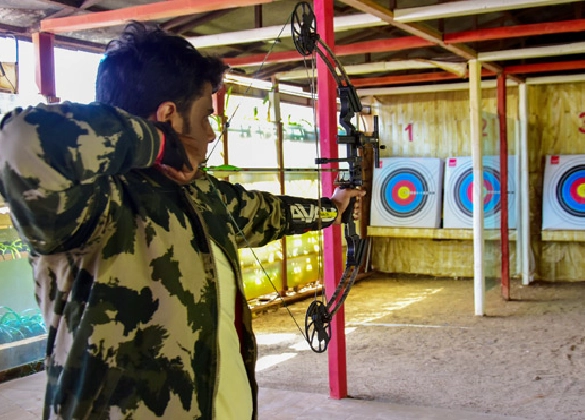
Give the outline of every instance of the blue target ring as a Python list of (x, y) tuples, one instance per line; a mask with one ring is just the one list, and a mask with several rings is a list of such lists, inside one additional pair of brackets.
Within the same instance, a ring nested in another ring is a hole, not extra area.
[(415, 170), (406, 168), (401, 168), (391, 172), (383, 179), (379, 192), (382, 205), (385, 211), (393, 216), (402, 218), (411, 217), (419, 213), (425, 207), (429, 193), (427, 182), (421, 173)]
[(571, 168), (562, 174), (556, 186), (555, 193), (557, 201), (564, 211), (571, 215), (578, 217), (585, 217), (585, 165), (576, 165)]
[[(499, 173), (491, 168), (486, 168), (483, 173), (484, 183), (484, 217), (492, 216), (500, 211), (501, 205), (500, 194), (501, 196), (501, 185)], [(459, 211), (469, 217), (473, 217), (473, 167), (464, 171), (459, 177), (456, 182), (453, 191), (453, 197)]]

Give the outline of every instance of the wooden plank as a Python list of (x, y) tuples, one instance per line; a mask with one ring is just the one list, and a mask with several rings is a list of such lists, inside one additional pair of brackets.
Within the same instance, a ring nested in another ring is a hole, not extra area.
[(444, 42), (448, 44), (455, 43), (461, 43), (478, 42), (490, 40), (498, 40), (510, 38), (550, 34), (578, 32), (585, 31), (585, 19), (574, 19), (565, 21), (509, 26), (505, 26), (494, 28), (487, 28), (448, 34), (444, 34)]
[(32, 38), (35, 57), (35, 80), (40, 94), (46, 97), (48, 103), (59, 102), (56, 92), (55, 79), (54, 39), (55, 35), (48, 33), (36, 32), (32, 34)]
[[(412, 35), (414, 35), (431, 42), (467, 60), (473, 60), (477, 58), (477, 54), (475, 51), (464, 44), (448, 44), (444, 42), (442, 33), (432, 27), (420, 23), (412, 24), (400, 22), (394, 19), (394, 12), (380, 5), (372, 0), (344, 0), (345, 3), (354, 8), (377, 17), (393, 26), (398, 28)], [(499, 74), (502, 70), (499, 65), (486, 60), (482, 65), (487, 69)]]
[(394, 10), (394, 18), (400, 22), (413, 22), (462, 16), (476, 15), (500, 11), (561, 4), (575, 2), (578, 0), (560, 0), (556, 1), (544, 0), (492, 0), (488, 1), (464, 0), (451, 2), (443, 3), (431, 6), (397, 9)]
[(367, 87), (391, 85), (395, 85), (417, 83), (433, 81), (439, 81), (461, 79), (461, 77), (449, 72), (432, 72), (428, 73), (407, 75), (361, 78), (351, 79), (351, 83), (356, 87)]
[(523, 74), (547, 72), (551, 71), (578, 70), (585, 69), (585, 60), (572, 60), (570, 61), (542, 63), (538, 63), (519, 65), (504, 67), (505, 74)]
[(585, 242), (585, 231), (559, 231), (545, 230), (541, 232), (541, 237), (543, 241), (571, 242)]
[(196, 0), (169, 0), (143, 5), (81, 15), (41, 20), (40, 25), (41, 32), (61, 33), (81, 31), (82, 30), (122, 25), (132, 20), (145, 21), (174, 18), (174, 17), (207, 12), (224, 9), (251, 6), (269, 2), (273, 0), (208, 0), (204, 1)]
[[(379, 226), (367, 226), (367, 236), (374, 237), (404, 238), (413, 239), (455, 240), (473, 240), (473, 229), (442, 229), (420, 228), (402, 228)], [(484, 230), (484, 236), (485, 240), (493, 241), (497, 241), (501, 239), (501, 235), (499, 230)], [(516, 229), (509, 232), (509, 240), (514, 242), (517, 238)]]
[[(280, 38), (291, 36), (291, 30), (282, 31), (282, 25), (275, 25), (233, 32), (225, 32), (217, 34), (196, 36), (186, 38), (197, 48), (207, 48), (215, 46), (220, 46), (273, 40), (278, 34)], [(379, 18), (366, 14), (353, 15), (334, 17), (334, 28), (336, 33), (351, 30), (388, 25)]]
[(512, 60), (544, 57), (585, 53), (585, 42), (575, 42), (577, 43), (543, 46), (530, 48), (494, 51), (479, 53), (477, 56), (478, 60), (482, 61), (497, 61)]

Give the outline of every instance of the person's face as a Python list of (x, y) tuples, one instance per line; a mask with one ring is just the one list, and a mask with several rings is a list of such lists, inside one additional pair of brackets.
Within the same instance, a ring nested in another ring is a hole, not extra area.
[(209, 144), (212, 143), (216, 136), (210, 121), (210, 116), (213, 112), (212, 91), (212, 87), (210, 83), (205, 83), (201, 95), (192, 105), (189, 111), (183, 115), (176, 113), (171, 120), (173, 127), (180, 135), (192, 165), (196, 169), (199, 165), (205, 161)]

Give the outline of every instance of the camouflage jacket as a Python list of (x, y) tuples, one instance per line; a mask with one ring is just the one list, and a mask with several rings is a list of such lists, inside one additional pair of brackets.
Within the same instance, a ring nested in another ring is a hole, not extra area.
[[(256, 348), (237, 255), (238, 246), (261, 246), (286, 234), (314, 229), (317, 201), (251, 191), (207, 175), (181, 187), (151, 167), (161, 146), (158, 133), (151, 123), (106, 105), (64, 103), (17, 110), (6, 116), (0, 126), (0, 192), (10, 205), (15, 226), (30, 247), (37, 299), (49, 330), (46, 366), (48, 375), (44, 419), (148, 419), (152, 418), (193, 419), (215, 419), (213, 403), (217, 384), (217, 363), (218, 287), (214, 260), (208, 238), (213, 238), (229, 259), (236, 278), (243, 325), (242, 352), (254, 396), (254, 410), (257, 417), (257, 390), (254, 374)], [(332, 223), (332, 217), (323, 221), (323, 227)], [(327, 210), (336, 211), (329, 200)]]

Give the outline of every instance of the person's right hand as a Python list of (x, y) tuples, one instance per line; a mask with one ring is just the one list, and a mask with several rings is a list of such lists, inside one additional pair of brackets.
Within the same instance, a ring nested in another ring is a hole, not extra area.
[(176, 168), (164, 163), (165, 161), (164, 157), (158, 168), (165, 176), (181, 184), (187, 183), (193, 180), (199, 171), (199, 166), (202, 162), (197, 162), (196, 157), (201, 155), (198, 145), (195, 139), (189, 136), (178, 134), (178, 137), (184, 149), (184, 155), (187, 160), (188, 158), (189, 165), (184, 163), (181, 169)]

